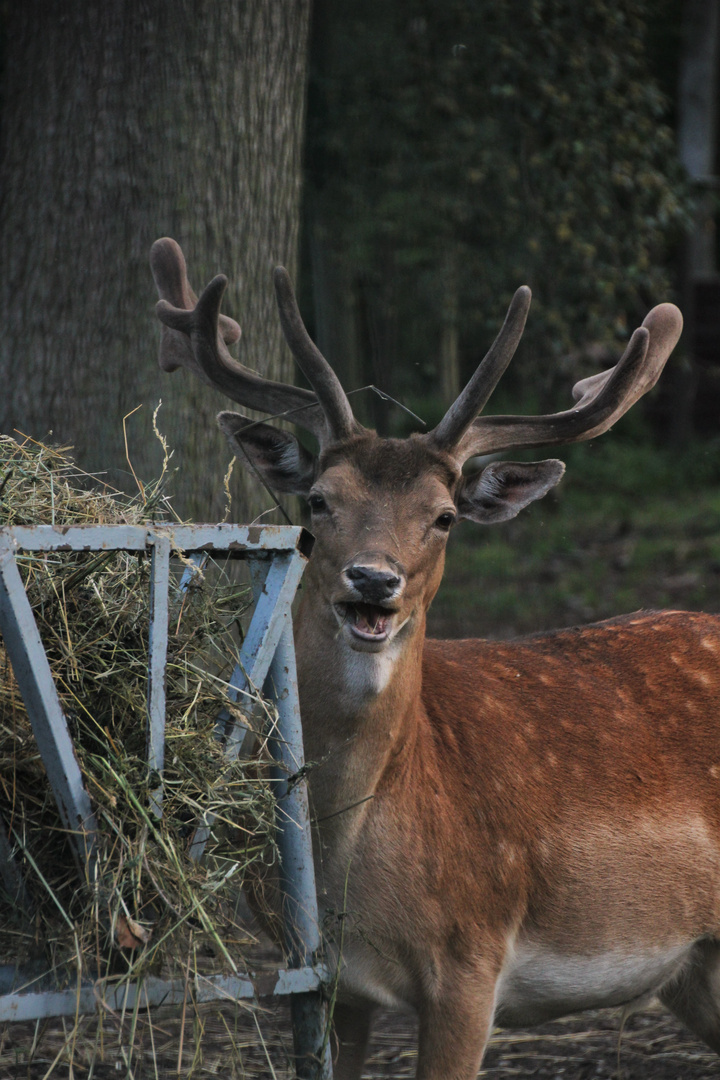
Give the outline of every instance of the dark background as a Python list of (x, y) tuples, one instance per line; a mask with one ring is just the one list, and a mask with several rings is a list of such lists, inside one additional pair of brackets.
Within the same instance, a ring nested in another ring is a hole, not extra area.
[[(0, 314), (0, 430), (71, 446), (80, 464), (125, 489), (159, 474), (162, 454), (151, 416), (162, 397), (158, 423), (175, 452), (169, 484), (180, 514), (215, 521), (225, 512), (224, 475), (231, 456), (213, 422), (224, 398), (180, 373), (168, 378), (153, 362), (158, 336), (147, 253), (157, 235), (172, 234), (184, 247), (196, 290), (220, 270), (231, 279), (224, 309), (243, 325), (242, 361), (275, 378), (293, 379), (292, 363), (279, 333), (269, 277), (276, 262), (296, 276), (305, 321), (350, 391), (374, 383), (432, 426), (459, 390), (491, 342), (515, 287), (528, 283), (535, 294), (524, 342), (488, 410), (520, 412), (565, 409), (575, 380), (613, 364), (651, 305), (671, 298), (683, 307), (687, 329), (656, 390), (601, 440), (563, 452), (569, 472), (559, 489), (516, 521), (488, 532), (465, 523), (451, 539), (447, 577), (433, 614), (435, 632), (509, 634), (651, 606), (719, 607), (718, 482), (720, 472), (720, 283), (715, 242), (718, 14), (716, 0), (629, 0), (611, 5), (599, 0), (393, 0), (244, 0), (232, 3), (150, 0), (29, 0), (0, 6), (2, 78), (0, 93)], [(366, 389), (351, 398), (361, 420), (400, 435), (419, 426), (407, 412)], [(232, 518), (246, 522), (271, 507), (268, 495), (237, 467), (232, 478)]]

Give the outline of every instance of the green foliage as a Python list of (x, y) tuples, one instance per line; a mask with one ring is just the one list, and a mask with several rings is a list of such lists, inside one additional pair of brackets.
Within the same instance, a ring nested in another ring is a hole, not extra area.
[(416, 388), (436, 368), (442, 324), (457, 313), (463, 351), (471, 368), (517, 284), (528, 282), (536, 294), (524, 356), (539, 348), (559, 354), (587, 340), (624, 338), (653, 302), (668, 298), (667, 245), (687, 217), (687, 200), (670, 130), (663, 121), (666, 102), (649, 71), (646, 40), (651, 5), (646, 1), (567, 0), (395, 0), (338, 0), (321, 20), (311, 99), (308, 161), (312, 204), (318, 208), (327, 241), (376, 303), (398, 321), (398, 354), (406, 373), (395, 381), (399, 389)]
[(613, 437), (569, 448), (560, 454), (567, 462), (566, 478), (552, 493), (506, 524), (484, 529), (464, 523), (451, 535), (444, 582), (431, 611), (430, 630), (433, 636), (508, 636), (590, 621), (648, 607), (720, 611), (720, 446), (717, 440), (692, 443), (681, 451), (613, 432)]

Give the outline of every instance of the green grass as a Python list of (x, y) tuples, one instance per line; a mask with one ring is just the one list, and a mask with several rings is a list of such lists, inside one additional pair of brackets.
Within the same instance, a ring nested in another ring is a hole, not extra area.
[(720, 440), (698, 442), (680, 449), (637, 442), (613, 432), (600, 440), (557, 452), (567, 462), (567, 473), (559, 487), (507, 524), (485, 527), (463, 522), (450, 537), (445, 578), (430, 614), (430, 634), (436, 636), (480, 636), (503, 637), (604, 618), (639, 609), (668, 607), (720, 611)]

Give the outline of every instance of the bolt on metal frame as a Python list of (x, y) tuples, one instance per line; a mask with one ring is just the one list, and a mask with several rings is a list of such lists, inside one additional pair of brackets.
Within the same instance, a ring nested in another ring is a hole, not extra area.
[[(158, 781), (151, 793), (151, 810), (162, 816), (165, 721), (165, 679), (171, 551), (189, 555), (196, 566), (209, 554), (223, 553), (250, 561), (255, 607), (226, 695), (234, 703), (249, 686), (262, 689), (278, 710), (278, 725), (269, 742), (276, 765), (272, 774), (277, 801), (285, 946), (291, 967), (257, 979), (220, 976), (196, 978), (191, 990), (195, 1001), (232, 1000), (270, 995), (291, 995), (297, 1075), (304, 1080), (332, 1080), (324, 989), (329, 973), (317, 960), (320, 936), (296, 674), (291, 605), (314, 540), (304, 528), (287, 526), (187, 525), (156, 524), (145, 526), (8, 527), (0, 530), (0, 629), (64, 825), (71, 835), (77, 867), (90, 882), (95, 876), (96, 821), (75, 754), (71, 737), (15, 557), (18, 551), (125, 551), (151, 554), (147, 726), (148, 767)], [(187, 989), (184, 982), (151, 978), (109, 989), (87, 981), (78, 989), (59, 989), (34, 975), (9, 966), (0, 966), (0, 1022), (93, 1012), (103, 1003), (112, 1008), (183, 1003)], [(6, 892), (21, 901), (25, 885), (12, 857), (11, 844), (0, 821), (0, 877)], [(224, 740), (228, 767), (239, 756), (246, 731), (224, 708), (218, 718), (218, 733)], [(198, 827), (190, 845), (189, 857), (201, 859), (213, 821), (209, 815)], [(186, 589), (195, 570), (188, 565), (179, 586)]]

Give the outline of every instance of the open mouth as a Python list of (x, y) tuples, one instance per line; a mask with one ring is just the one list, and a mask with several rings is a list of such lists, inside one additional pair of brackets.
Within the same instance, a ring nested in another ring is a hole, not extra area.
[(354, 634), (363, 639), (378, 642), (387, 638), (393, 618), (394, 612), (376, 605), (358, 602), (359, 603), (345, 603), (338, 605), (343, 617), (344, 623), (350, 627)]

